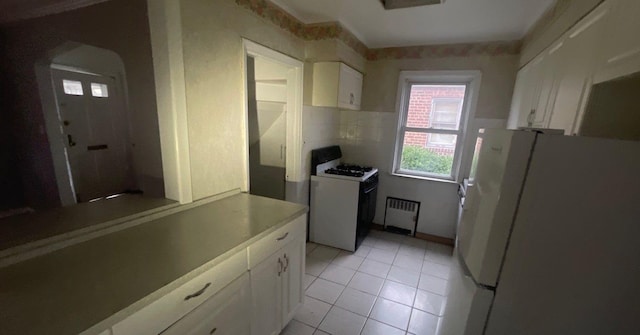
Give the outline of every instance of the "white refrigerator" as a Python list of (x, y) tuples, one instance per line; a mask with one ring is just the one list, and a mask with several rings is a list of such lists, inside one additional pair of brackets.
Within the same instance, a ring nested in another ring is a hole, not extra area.
[(468, 191), (458, 233), (455, 251), (457, 262), (452, 269), (443, 319), (438, 328), (438, 335), (507, 334), (640, 334), (640, 142), (543, 134), (529, 131), (486, 129), (480, 151), (475, 181)]

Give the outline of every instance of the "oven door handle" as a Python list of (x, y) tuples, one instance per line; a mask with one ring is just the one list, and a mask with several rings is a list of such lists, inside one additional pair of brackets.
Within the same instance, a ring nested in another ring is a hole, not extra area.
[(377, 189), (378, 185), (376, 184), (369, 187), (370, 188), (365, 188), (363, 191), (364, 194), (367, 194), (372, 192)]

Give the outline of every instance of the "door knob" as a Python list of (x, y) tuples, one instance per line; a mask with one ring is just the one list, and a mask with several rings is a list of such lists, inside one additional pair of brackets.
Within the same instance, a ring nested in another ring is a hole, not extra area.
[(69, 126), (70, 125), (70, 121), (66, 120), (64, 120), (63, 123), (64, 126)]

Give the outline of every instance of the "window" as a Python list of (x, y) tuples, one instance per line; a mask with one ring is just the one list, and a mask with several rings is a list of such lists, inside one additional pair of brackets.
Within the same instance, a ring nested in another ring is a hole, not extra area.
[(91, 89), (93, 98), (94, 97), (107, 97), (109, 96), (108, 91), (108, 86), (105, 84), (95, 83), (91, 83)]
[(80, 81), (76, 81), (63, 79), (63, 89), (65, 94), (82, 96), (83, 94), (83, 90), (82, 85)]
[(399, 115), (397, 139), (393, 167), (394, 174), (450, 180), (457, 180), (465, 138), (466, 125), (472, 105), (472, 98), (476, 97), (480, 74), (475, 71), (422, 72), (410, 71), (403, 71), (400, 76), (399, 93)]

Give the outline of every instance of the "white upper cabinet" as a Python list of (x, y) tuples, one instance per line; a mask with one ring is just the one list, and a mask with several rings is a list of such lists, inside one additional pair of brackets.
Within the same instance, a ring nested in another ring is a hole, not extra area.
[(562, 60), (557, 70), (558, 75), (557, 90), (554, 104), (548, 127), (555, 129), (564, 129), (567, 135), (576, 134), (590, 89), (597, 59), (598, 45), (602, 40), (602, 33), (610, 7), (609, 3), (605, 3), (592, 12), (568, 32), (561, 54)]
[(340, 62), (319, 62), (314, 64), (313, 71), (313, 84), (312, 105), (323, 107), (336, 107), (344, 109), (359, 110), (361, 102), (363, 75), (359, 72)]
[(640, 71), (640, 38), (638, 34), (640, 31), (640, 1), (636, 0), (610, 0), (611, 14), (606, 23), (606, 38), (603, 40), (601, 58), (599, 62), (599, 69), (594, 81), (596, 83), (612, 79)]
[(519, 71), (516, 82), (508, 124), (508, 128), (528, 127), (562, 129), (568, 134), (573, 134), (577, 132), (597, 66), (599, 51), (602, 47), (606, 25), (609, 21), (611, 2), (605, 2), (599, 6), (556, 41), (552, 45)]
[(548, 127), (550, 118), (552, 113), (558, 87), (557, 84), (560, 79), (560, 75), (559, 71), (566, 58), (564, 58), (564, 39), (553, 45), (546, 53), (539, 66), (539, 84), (534, 97), (534, 113), (528, 118), (533, 127), (544, 128)]
[[(531, 126), (537, 105), (537, 91), (540, 79), (540, 66), (542, 62), (542, 54), (533, 60), (519, 71), (517, 77), (515, 85), (510, 114), (508, 121), (508, 129), (516, 129), (520, 127), (526, 127)], [(536, 107), (533, 106), (535, 102)]]
[(553, 45), (554, 46), (537, 57), (519, 71), (516, 82), (508, 125), (509, 128), (527, 127), (544, 127), (549, 118), (554, 94), (555, 83), (558, 76), (556, 76), (559, 60), (560, 51), (563, 45), (561, 41)]

